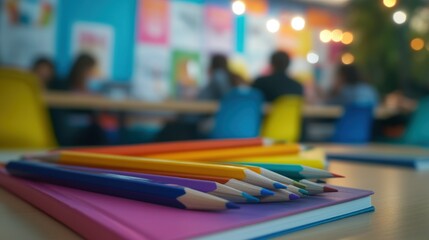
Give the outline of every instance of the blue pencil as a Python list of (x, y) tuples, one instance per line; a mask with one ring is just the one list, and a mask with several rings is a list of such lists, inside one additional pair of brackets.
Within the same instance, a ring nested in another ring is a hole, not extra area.
[(203, 180), (183, 178), (167, 176), (148, 174), (115, 170), (107, 169), (94, 168), (74, 166), (64, 165), (55, 165), (61, 167), (68, 169), (87, 172), (98, 173), (108, 173), (136, 177), (149, 180), (148, 181), (166, 184), (173, 184), (189, 188), (223, 198), (237, 203), (250, 202), (259, 202), (258, 198), (255, 197), (245, 192), (237, 190), (217, 182)]
[(235, 208), (239, 208), (237, 205), (224, 199), (184, 187), (168, 185), (150, 182), (145, 179), (134, 177), (112, 174), (96, 174), (60, 168), (54, 165), (46, 163), (19, 161), (13, 161), (6, 164), (6, 169), (11, 175), (29, 179), (94, 192), (120, 197), (162, 205), (184, 209), (216, 211)]

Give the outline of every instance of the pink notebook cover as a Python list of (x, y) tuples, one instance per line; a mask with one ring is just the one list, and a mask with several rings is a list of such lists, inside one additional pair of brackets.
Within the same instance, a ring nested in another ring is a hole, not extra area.
[(8, 176), (3, 169), (0, 169), (0, 185), (69, 227), (82, 236), (88, 239), (187, 239), (258, 223), (312, 210), (368, 196), (373, 193), (369, 191), (346, 188), (340, 188), (339, 192), (305, 198), (290, 202), (284, 203), (242, 204), (241, 209), (222, 212), (203, 212), (183, 210), (110, 196), (73, 189), (54, 185), (24, 180)]

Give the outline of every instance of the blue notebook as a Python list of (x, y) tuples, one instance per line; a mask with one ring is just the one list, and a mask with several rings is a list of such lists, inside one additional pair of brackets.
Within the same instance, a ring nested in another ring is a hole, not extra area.
[(354, 161), (371, 163), (378, 164), (384, 164), (408, 167), (418, 170), (429, 170), (429, 156), (398, 155), (375, 153), (365, 153), (352, 152), (348, 153), (328, 153), (326, 157), (330, 160), (335, 160)]

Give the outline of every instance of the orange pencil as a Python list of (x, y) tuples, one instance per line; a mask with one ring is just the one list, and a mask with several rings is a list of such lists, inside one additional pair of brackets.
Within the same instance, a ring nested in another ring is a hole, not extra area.
[(208, 150), (230, 148), (236, 148), (254, 146), (259, 146), (272, 145), (274, 141), (262, 138), (249, 138), (245, 139), (236, 139), (214, 140), (183, 141), (177, 142), (152, 143), (148, 144), (123, 145), (119, 146), (113, 146), (89, 148), (77, 148), (67, 149), (67, 151), (75, 151), (92, 153), (109, 154), (115, 155), (138, 156), (168, 153), (187, 151), (191, 151)]
[(266, 156), (285, 155), (295, 154), (301, 152), (302, 146), (298, 144), (278, 144), (271, 146), (256, 146), (248, 147), (232, 148), (211, 150), (193, 151), (186, 151), (171, 153), (152, 154), (148, 155), (143, 155), (144, 157), (160, 159), (180, 160), (189, 161), (213, 161), (213, 162), (229, 160), (239, 158), (262, 156)]

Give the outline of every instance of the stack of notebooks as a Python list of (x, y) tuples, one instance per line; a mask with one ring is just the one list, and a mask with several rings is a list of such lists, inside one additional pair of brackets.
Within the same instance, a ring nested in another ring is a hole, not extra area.
[(325, 155), (322, 149), (312, 149), (296, 144), (275, 143), (264, 139), (247, 139), (190, 141), (109, 147), (57, 150), (41, 154), (25, 156), (18, 160), (10, 161), (0, 171), (0, 185), (61, 222), (82, 236), (88, 239), (217, 239), (223, 238), (234, 239), (264, 238), (290, 232), (373, 210), (370, 191), (321, 184), (314, 180), (343, 176), (325, 170)]

